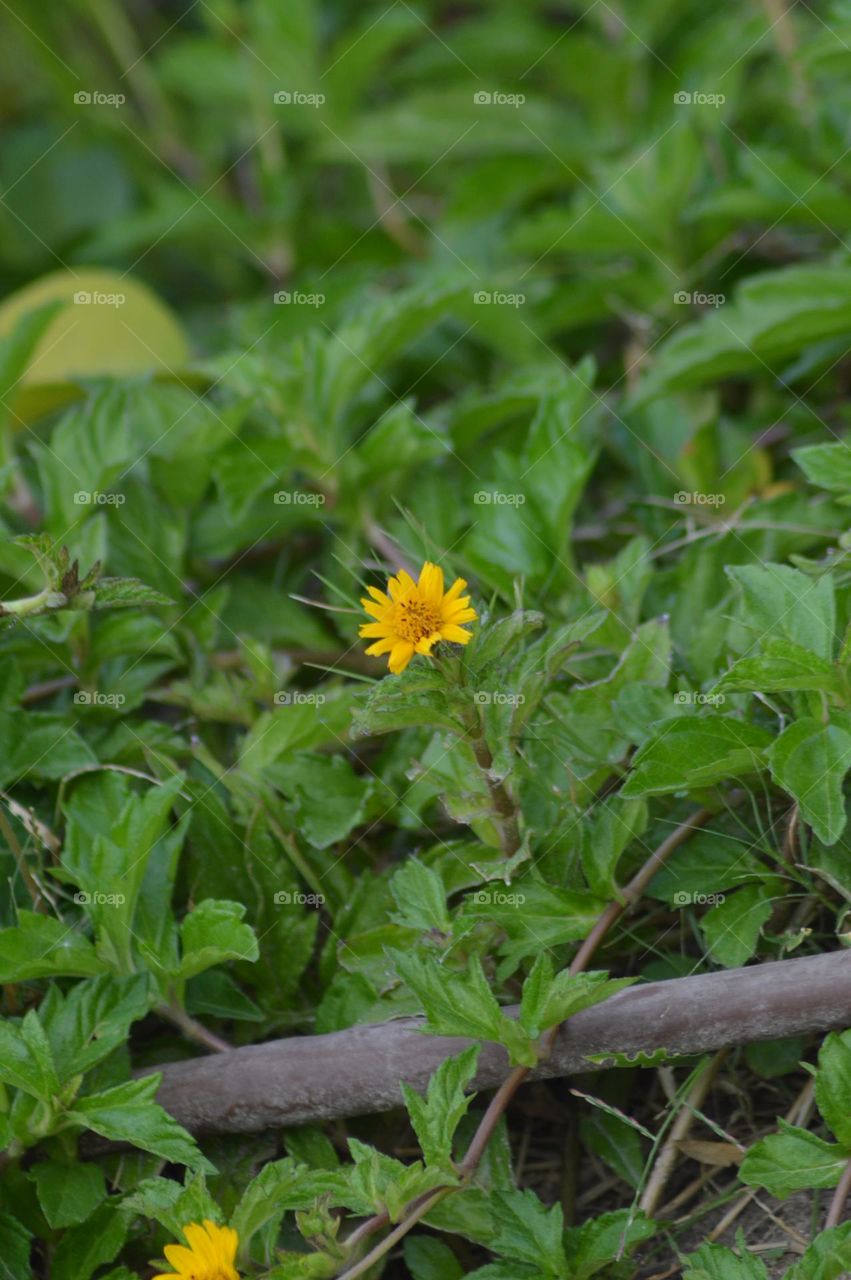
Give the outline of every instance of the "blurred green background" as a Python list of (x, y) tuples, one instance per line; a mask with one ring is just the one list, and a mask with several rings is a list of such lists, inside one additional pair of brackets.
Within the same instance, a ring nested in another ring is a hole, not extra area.
[[(679, 292), (729, 296), (742, 276), (781, 264), (844, 257), (851, 210), (848, 193), (851, 6), (727, 0), (711, 7), (693, 0), (446, 3), (341, 3), (335, 0), (68, 1), (60, 5), (14, 0), (3, 7), (0, 286), (5, 294), (46, 272), (87, 263), (113, 267), (145, 280), (189, 321), (198, 350), (242, 339), (329, 322), (362, 285), (439, 264), (468, 274), (473, 289), (509, 288), (527, 295), (522, 323), (504, 307), (472, 314), (480, 344), (539, 358), (548, 341), (570, 354), (593, 347), (617, 366), (629, 338), (643, 352), (696, 309), (675, 300)], [(270, 307), (274, 289), (292, 281), (327, 300), (319, 313)]]

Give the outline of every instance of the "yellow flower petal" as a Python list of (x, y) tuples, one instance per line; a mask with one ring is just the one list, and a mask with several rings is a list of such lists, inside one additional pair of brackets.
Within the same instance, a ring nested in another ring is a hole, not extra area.
[(418, 585), (421, 593), (429, 603), (439, 605), (444, 594), (444, 578), (442, 569), (430, 562), (425, 562), (419, 576)]
[(457, 578), (447, 593), (442, 568), (430, 561), (424, 561), (416, 582), (406, 570), (401, 570), (387, 581), (387, 594), (372, 586), (367, 588), (368, 595), (360, 601), (370, 620), (361, 624), (358, 631), (361, 638), (376, 641), (365, 650), (372, 656), (387, 654), (390, 673), (398, 674), (406, 668), (414, 654), (429, 656), (435, 645), (442, 641), (466, 644), (472, 636), (458, 624), (476, 620), (478, 615), (470, 604), (470, 596), (462, 594), (467, 585), (465, 579)]
[(463, 592), (467, 585), (467, 581), (461, 578), (457, 578), (450, 589), (446, 592), (445, 601), (448, 602), (454, 600)]
[(198, 1260), (193, 1252), (184, 1245), (177, 1244), (165, 1245), (164, 1254), (168, 1262), (183, 1276), (188, 1276), (197, 1265)]
[(390, 653), (389, 664), (389, 669), (392, 673), (397, 674), (401, 673), (408, 665), (414, 653), (414, 645), (409, 641), (402, 640), (396, 643), (393, 647)]
[(395, 637), (389, 636), (381, 639), (367, 648), (364, 652), (370, 656), (378, 656), (391, 651), (397, 642)]
[(466, 645), (472, 637), (472, 633), (466, 631), (454, 624), (446, 624), (441, 629), (442, 638), (446, 640)]

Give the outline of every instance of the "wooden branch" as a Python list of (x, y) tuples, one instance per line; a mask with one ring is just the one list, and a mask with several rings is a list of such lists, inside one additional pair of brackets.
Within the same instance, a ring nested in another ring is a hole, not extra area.
[[(330, 1034), (278, 1040), (150, 1069), (164, 1073), (157, 1099), (182, 1125), (197, 1133), (245, 1132), (385, 1111), (401, 1105), (400, 1080), (422, 1091), (440, 1063), (475, 1042), (464, 1039), (424, 1035), (421, 1019), (408, 1018), (351, 1028)], [(560, 1029), (551, 1056), (529, 1078), (559, 1077), (610, 1065), (589, 1061), (589, 1055), (648, 1052), (663, 1047), (673, 1053), (692, 1055), (756, 1041), (837, 1029), (851, 1025), (851, 950), (641, 985), (621, 991), (605, 1003), (579, 1013)], [(499, 1087), (511, 1073), (506, 1054), (499, 1045), (483, 1044), (474, 1088), (482, 1090)]]

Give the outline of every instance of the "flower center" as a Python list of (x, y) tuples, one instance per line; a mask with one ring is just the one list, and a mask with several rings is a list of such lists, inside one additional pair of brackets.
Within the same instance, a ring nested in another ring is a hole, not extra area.
[(415, 644), (440, 629), (440, 620), (436, 610), (430, 605), (415, 598), (397, 604), (396, 627), (397, 634), (407, 641)]

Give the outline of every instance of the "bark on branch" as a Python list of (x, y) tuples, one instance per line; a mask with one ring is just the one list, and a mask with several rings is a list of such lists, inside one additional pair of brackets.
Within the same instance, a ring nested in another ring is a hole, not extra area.
[[(401, 1105), (400, 1080), (422, 1091), (439, 1063), (474, 1042), (464, 1039), (423, 1035), (421, 1019), (411, 1018), (352, 1028), (331, 1034), (283, 1039), (150, 1069), (163, 1071), (158, 1100), (182, 1125), (197, 1133), (247, 1132), (388, 1110)], [(647, 1052), (663, 1047), (674, 1053), (690, 1055), (756, 1041), (830, 1030), (851, 1025), (851, 950), (636, 986), (621, 992), (602, 1005), (581, 1012), (560, 1029), (552, 1055), (530, 1078), (562, 1077), (600, 1067), (588, 1055)], [(511, 1072), (505, 1052), (497, 1045), (483, 1044), (474, 1088), (481, 1090), (498, 1087)]]

